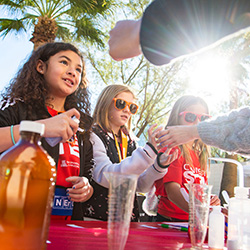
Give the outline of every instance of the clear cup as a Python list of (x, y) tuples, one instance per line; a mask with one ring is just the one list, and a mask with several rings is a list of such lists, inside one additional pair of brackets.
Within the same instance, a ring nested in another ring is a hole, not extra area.
[(189, 184), (189, 221), (190, 235), (192, 247), (189, 249), (203, 249), (203, 244), (206, 236), (207, 230), (209, 210), (210, 204), (210, 200), (212, 185), (193, 184)]
[(108, 229), (107, 233), (108, 243), (109, 250), (123, 250), (126, 244), (127, 239), (129, 230), (136, 189), (138, 176), (136, 175), (131, 175), (113, 172), (104, 172), (104, 176), (106, 177), (109, 182), (109, 189), (108, 212)]

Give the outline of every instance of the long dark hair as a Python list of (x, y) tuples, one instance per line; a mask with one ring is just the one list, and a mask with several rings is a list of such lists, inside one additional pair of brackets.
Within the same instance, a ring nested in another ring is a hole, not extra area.
[(15, 78), (11, 80), (9, 85), (7, 86), (2, 94), (2, 108), (8, 103), (19, 101), (24, 102), (27, 106), (27, 111), (30, 118), (34, 117), (34, 113), (38, 111), (44, 110), (46, 103), (46, 98), (48, 95), (48, 88), (47, 84), (44, 79), (43, 75), (36, 70), (37, 62), (41, 60), (46, 63), (50, 57), (56, 54), (61, 51), (65, 51), (70, 50), (74, 52), (79, 55), (81, 59), (83, 64), (83, 68), (81, 76), (81, 80), (78, 89), (73, 93), (67, 97), (64, 106), (65, 110), (68, 110), (72, 108), (76, 108), (81, 114), (81, 121), (80, 126), (87, 128), (91, 126), (87, 118), (90, 113), (90, 108), (89, 93), (87, 89), (87, 84), (85, 63), (82, 55), (80, 51), (73, 45), (69, 43), (57, 42), (53, 43), (47, 43), (36, 50), (32, 52), (31, 56), (23, 66), (18, 72)]

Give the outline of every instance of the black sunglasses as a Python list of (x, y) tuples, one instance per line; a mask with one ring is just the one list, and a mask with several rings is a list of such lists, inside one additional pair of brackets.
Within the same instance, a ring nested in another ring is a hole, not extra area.
[(184, 117), (185, 121), (189, 123), (193, 123), (198, 119), (200, 120), (198, 121), (203, 121), (207, 119), (211, 118), (211, 116), (207, 114), (197, 114), (192, 112), (186, 111), (182, 112), (179, 115), (179, 116), (184, 115)]
[(138, 110), (138, 106), (135, 103), (127, 102), (125, 100), (117, 98), (113, 98), (114, 102), (114, 105), (116, 109), (120, 110), (124, 110), (126, 107), (127, 106), (128, 106), (131, 113), (132, 114), (134, 115), (137, 111)]

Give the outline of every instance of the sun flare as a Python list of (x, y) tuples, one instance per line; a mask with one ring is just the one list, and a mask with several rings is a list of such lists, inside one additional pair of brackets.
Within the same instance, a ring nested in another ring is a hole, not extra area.
[(208, 96), (211, 101), (215, 103), (220, 101), (224, 101), (228, 100), (230, 88), (229, 85), (230, 69), (229, 69), (227, 60), (221, 57), (215, 56), (211, 56), (202, 59), (198, 61), (197, 65), (194, 65), (193, 70), (190, 70), (189, 77), (189, 88), (192, 93), (199, 95)]

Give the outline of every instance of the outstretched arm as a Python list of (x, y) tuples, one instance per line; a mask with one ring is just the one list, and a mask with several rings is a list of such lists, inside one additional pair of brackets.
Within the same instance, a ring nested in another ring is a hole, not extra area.
[(174, 147), (179, 145), (184, 144), (195, 139), (200, 139), (206, 144), (212, 146), (217, 147), (228, 152), (232, 152), (247, 156), (250, 156), (250, 108), (248, 107), (234, 110), (233, 109), (230, 113), (218, 116), (210, 120), (198, 123), (197, 125), (189, 126), (169, 126), (164, 130), (160, 131), (157, 135), (158, 139), (159, 138), (156, 142), (162, 146)]
[(185, 126), (170, 126), (166, 129), (162, 131), (157, 135), (159, 138), (157, 142), (159, 146), (163, 147), (167, 146), (170, 148), (172, 148), (180, 145), (185, 144), (196, 139), (198, 139), (200, 138), (196, 124), (191, 126), (187, 125)]
[(141, 19), (137, 20), (124, 20), (118, 21), (113, 29), (109, 32), (110, 36), (108, 43), (109, 45), (109, 53), (111, 57), (115, 60), (120, 61), (124, 59), (131, 58), (140, 55), (141, 53), (139, 37), (141, 23)]

